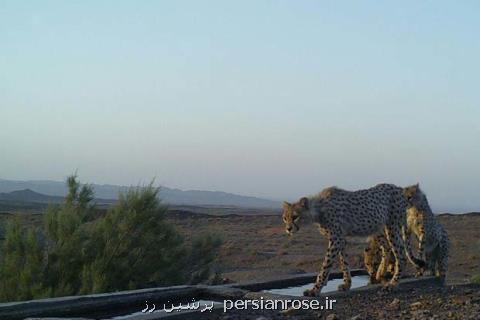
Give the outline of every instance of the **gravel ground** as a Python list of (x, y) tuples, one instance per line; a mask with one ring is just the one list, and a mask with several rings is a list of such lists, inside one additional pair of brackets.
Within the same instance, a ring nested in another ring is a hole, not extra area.
[(373, 292), (353, 294), (346, 298), (339, 299), (331, 311), (319, 312), (309, 312), (301, 311), (280, 313), (276, 311), (267, 311), (245, 310), (229, 312), (225, 314), (213, 315), (208, 319), (221, 319), (226, 320), (249, 319), (259, 320), (276, 319), (325, 319), (329, 320), (340, 319), (364, 320), (371, 319), (457, 319), (480, 319), (480, 285), (455, 285), (442, 288), (428, 286), (396, 292), (386, 292), (381, 290)]

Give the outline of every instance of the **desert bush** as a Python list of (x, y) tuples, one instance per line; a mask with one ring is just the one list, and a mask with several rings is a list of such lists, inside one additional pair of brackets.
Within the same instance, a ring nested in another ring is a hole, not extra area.
[(46, 257), (45, 268), (44, 286), (49, 293), (53, 296), (57, 296), (74, 295), (78, 293), (83, 284), (80, 276), (82, 272), (84, 264), (89, 260), (84, 249), (92, 240), (91, 236), (92, 226), (90, 222), (94, 220), (95, 214), (95, 207), (93, 203), (93, 190), (91, 186), (87, 185), (80, 185), (75, 175), (67, 178), (67, 184), (68, 192), (66, 197), (64, 203), (50, 206), (47, 208), (44, 219), (44, 233), (45, 239), (43, 248)]
[(5, 236), (4, 247), (2, 251), (3, 257), (0, 269), (0, 300), (4, 301), (19, 300), (27, 300), (32, 298), (45, 296), (42, 286), (42, 278), (43, 274), (42, 270), (43, 260), (42, 251), (37, 239), (34, 229), (31, 229), (26, 232), (22, 229), (20, 221), (18, 217), (8, 222), (5, 231)]
[(74, 175), (67, 179), (68, 193), (63, 204), (49, 206), (45, 214), (42, 235), (37, 235), (33, 228), (24, 233), (18, 220), (14, 220), (7, 226), (0, 271), (0, 300), (5, 301), (22, 300), (35, 298), (105, 292), (165, 285), (196, 283), (210, 279), (215, 272), (213, 268), (221, 242), (220, 237), (209, 234), (193, 238), (192, 243), (185, 243), (174, 227), (165, 220), (167, 207), (162, 204), (158, 197), (159, 190), (151, 185), (131, 189), (119, 195), (119, 201), (104, 214), (99, 216), (93, 202), (94, 194), (91, 186), (80, 184)]
[(216, 283), (219, 277), (218, 270), (214, 270), (214, 263), (219, 251), (219, 249), (223, 241), (220, 236), (212, 234), (198, 235), (192, 239), (192, 245), (187, 249), (187, 253), (183, 262), (184, 277), (183, 281), (188, 283), (195, 284), (207, 279), (209, 279), (211, 283)]
[(134, 188), (121, 195), (118, 204), (109, 210), (106, 215), (99, 219), (92, 230), (92, 238), (85, 250), (89, 261), (84, 264), (82, 274), (83, 281), (82, 292), (101, 292), (144, 287), (148, 284), (163, 285), (180, 283), (183, 279), (183, 269), (178, 267), (185, 260), (186, 250), (182, 239), (172, 226), (165, 222), (164, 218), (167, 208), (158, 201), (158, 190), (150, 185), (142, 188)]

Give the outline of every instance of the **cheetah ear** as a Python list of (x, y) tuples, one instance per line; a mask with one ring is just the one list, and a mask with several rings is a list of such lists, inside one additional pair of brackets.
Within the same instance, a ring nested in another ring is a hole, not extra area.
[(283, 204), (283, 208), (286, 209), (292, 206), (291, 205), (289, 202), (284, 201)]
[(369, 252), (370, 251), (370, 247), (368, 247), (364, 249), (364, 252)]
[(309, 209), (309, 203), (308, 198), (304, 197), (302, 197), (299, 201), (300, 206), (305, 209)]

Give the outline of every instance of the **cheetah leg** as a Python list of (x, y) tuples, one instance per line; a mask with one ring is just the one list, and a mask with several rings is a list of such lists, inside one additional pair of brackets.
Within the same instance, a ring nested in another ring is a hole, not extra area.
[(325, 257), (322, 264), (321, 270), (317, 277), (316, 282), (313, 288), (308, 290), (304, 291), (304, 296), (317, 296), (320, 294), (321, 290), (326, 284), (334, 261), (338, 255), (339, 251), (340, 240), (336, 236), (331, 236)]
[(424, 232), (421, 232), (419, 236), (418, 237), (418, 255), (420, 259), (425, 259), (424, 254), (425, 256), (425, 252), (426, 238)]
[[(424, 274), (426, 265), (424, 260), (422, 260), (423, 254), (423, 249), (422, 251), (423, 246), (419, 245), (419, 256), (420, 258), (415, 257), (413, 253), (411, 242), (411, 236), (410, 232), (406, 231), (405, 228), (402, 228), (402, 235), (404, 242), (406, 250), (406, 254), (409, 261), (415, 266), (416, 272), (415, 276), (418, 277), (423, 275)], [(421, 244), (421, 240), (419, 240), (420, 245)]]
[(442, 282), (446, 282), (445, 281), (448, 265), (448, 255), (445, 251), (441, 256), (438, 262), (438, 271), (436, 275), (436, 276), (440, 278)]
[(379, 248), (381, 248), (382, 255), (381, 262), (378, 268), (375, 278), (375, 282), (379, 283), (380, 282), (384, 279), (387, 271), (388, 263), (388, 254), (387, 250), (390, 250), (383, 245)]
[[(428, 263), (428, 261), (426, 261), (425, 252), (426, 239), (424, 231), (422, 231), (418, 238), (418, 253), (419, 259), (423, 260), (416, 264), (417, 268), (417, 275), (423, 275), (424, 272), (426, 268), (426, 263)], [(423, 267), (422, 265), (423, 262)]]
[(426, 254), (427, 264), (427, 268), (430, 273), (431, 276), (434, 276), (436, 272), (436, 257), (434, 253), (428, 253)]
[(438, 244), (434, 251), (431, 255), (432, 256), (431, 261), (433, 266), (432, 270), (432, 274), (443, 281), (446, 275), (446, 273), (448, 265), (448, 255), (444, 253), (447, 251), (439, 245)]
[(432, 276), (433, 274), (435, 277), (439, 277), (439, 271), (440, 265), (440, 261), (435, 261), (433, 265), (434, 265), (433, 270)]
[(345, 243), (342, 250), (339, 253), (339, 262), (341, 270), (342, 270), (344, 283), (338, 286), (338, 290), (342, 291), (346, 291), (350, 289), (351, 287), (352, 279), (351, 281), (351, 276), (347, 260), (347, 256), (344, 249), (345, 247)]
[(392, 287), (397, 285), (401, 276), (402, 270), (405, 265), (405, 248), (402, 240), (401, 233), (401, 228), (395, 225), (391, 225), (385, 228), (385, 232), (388, 241), (391, 247), (393, 254), (395, 258), (395, 264), (394, 273), (387, 287)]

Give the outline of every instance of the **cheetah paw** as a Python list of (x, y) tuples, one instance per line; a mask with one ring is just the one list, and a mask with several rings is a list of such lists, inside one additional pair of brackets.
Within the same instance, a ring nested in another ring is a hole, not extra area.
[(317, 290), (314, 288), (310, 289), (308, 289), (303, 292), (303, 295), (309, 297), (316, 297), (318, 293), (321, 290)]
[(398, 281), (391, 281), (387, 283), (383, 286), (383, 290), (388, 291), (393, 291), (398, 285)]
[(369, 280), (369, 284), (375, 284), (379, 282), (377, 281), (375, 276), (370, 276)]
[(419, 277), (423, 276), (425, 271), (422, 269), (418, 269), (415, 274), (415, 277)]
[(351, 285), (351, 283), (345, 284), (347, 283), (343, 283), (338, 286), (338, 291), (348, 291), (350, 289)]

